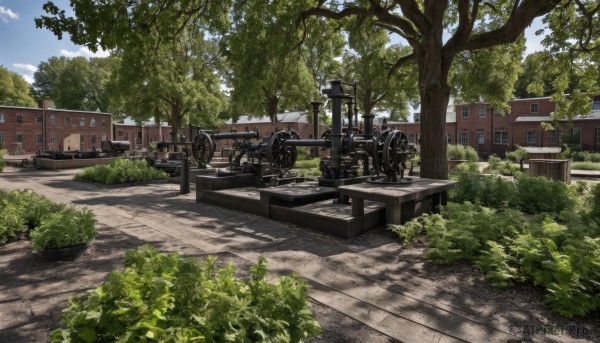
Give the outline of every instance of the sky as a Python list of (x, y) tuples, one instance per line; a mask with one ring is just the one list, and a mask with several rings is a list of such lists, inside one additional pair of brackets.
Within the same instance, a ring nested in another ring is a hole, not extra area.
[[(36, 28), (34, 19), (46, 14), (42, 7), (46, 0), (0, 0), (0, 65), (23, 76), (27, 82), (32, 83), (34, 74), (40, 63), (45, 61), (54, 56), (74, 57), (78, 56), (93, 57), (106, 57), (109, 53), (102, 51), (94, 54), (85, 47), (73, 44), (66, 35), (61, 41), (49, 30)], [(69, 10), (69, 0), (52, 0), (61, 9)]]
[[(61, 41), (49, 30), (36, 28), (34, 19), (46, 14), (41, 6), (48, 0), (0, 0), (0, 65), (10, 70), (21, 74), (27, 82), (32, 83), (34, 74), (40, 63), (45, 61), (54, 56), (74, 57), (78, 56), (93, 57), (107, 57), (109, 52), (101, 51), (95, 54), (85, 47), (73, 44), (66, 34)], [(534, 35), (535, 31), (542, 28), (541, 20), (537, 19), (526, 31), (528, 54), (543, 49), (540, 42), (543, 37)], [(69, 13), (69, 0), (53, 0), (55, 5)]]

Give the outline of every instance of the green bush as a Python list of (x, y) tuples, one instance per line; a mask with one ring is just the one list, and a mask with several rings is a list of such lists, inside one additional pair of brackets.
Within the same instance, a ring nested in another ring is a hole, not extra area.
[(480, 173), (479, 165), (478, 162), (468, 161), (466, 163), (462, 163), (456, 166), (454, 170), (455, 172), (470, 173)]
[(521, 160), (525, 160), (529, 157), (529, 153), (525, 151), (522, 147), (518, 146), (516, 150), (511, 152), (508, 152), (506, 155), (507, 160), (511, 161), (513, 163), (520, 163)]
[(442, 209), (441, 214), (427, 215), (414, 219), (403, 226), (389, 228), (406, 240), (411, 239), (422, 230), (426, 233), (426, 238), (429, 246), (426, 254), (435, 263), (446, 264), (461, 260), (473, 261), (474, 265), (481, 270), (494, 286), (505, 287), (515, 282), (532, 282), (546, 289), (545, 301), (554, 311), (568, 317), (585, 315), (600, 309), (600, 225), (598, 221), (588, 219), (571, 210), (562, 211), (557, 221), (547, 216), (526, 217), (520, 211), (508, 208), (497, 210), (466, 202), (462, 204), (450, 203)]
[(40, 225), (33, 230), (31, 234), (33, 249), (39, 251), (44, 251), (49, 248), (58, 248), (72, 246), (88, 242), (94, 239), (96, 234), (95, 223), (95, 219), (93, 213), (87, 209), (79, 209), (70, 205), (66, 205), (60, 210), (42, 217)]
[(578, 170), (600, 170), (600, 163), (596, 162), (572, 162), (571, 165), (571, 169)]
[(0, 206), (0, 246), (4, 245), (8, 239), (13, 237), (22, 232), (26, 229), (26, 224), (24, 219), (22, 215), (22, 210), (17, 206), (13, 204), (9, 203), (2, 203)]
[(75, 176), (75, 180), (82, 180), (108, 184), (120, 184), (128, 182), (134, 182), (167, 179), (167, 174), (161, 171), (149, 166), (145, 160), (116, 159), (111, 161), (106, 165), (99, 165), (91, 167), (87, 167)]
[(139, 249), (126, 251), (125, 271), (111, 273), (105, 282), (83, 298), (72, 298), (62, 316), (65, 328), (54, 330), (50, 335), (50, 342), (80, 341), (91, 342), (152, 342), (297, 342), (315, 337), (320, 334), (320, 326), (313, 316), (308, 301), (307, 284), (295, 275), (280, 277), (277, 283), (270, 283), (265, 279), (267, 272), (265, 259), (260, 257), (257, 264), (250, 270), (250, 280), (240, 280), (235, 277), (235, 268), (230, 264), (218, 271), (215, 265), (215, 258), (209, 257), (202, 265), (195, 259), (183, 257), (175, 253), (169, 255), (157, 253), (153, 248), (146, 246)]
[(473, 162), (477, 162), (479, 160), (477, 152), (470, 146), (466, 146), (459, 144), (454, 145), (453, 143), (448, 146), (448, 160), (465, 160)]
[(558, 214), (562, 211), (568, 209), (572, 209), (575, 203), (572, 193), (569, 188), (564, 182), (547, 179), (543, 177), (532, 177), (523, 175), (516, 178), (516, 182), (518, 205), (516, 206), (524, 212), (533, 214), (540, 213), (545, 213)]
[(0, 149), (0, 172), (3, 172), (3, 169), (5, 164), (4, 160), (4, 156), (5, 156), (7, 152), (6, 149)]

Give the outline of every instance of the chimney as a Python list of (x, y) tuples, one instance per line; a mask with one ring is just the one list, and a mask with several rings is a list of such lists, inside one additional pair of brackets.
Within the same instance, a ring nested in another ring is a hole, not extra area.
[(38, 108), (43, 109), (48, 109), (48, 105), (49, 101), (45, 99), (39, 99), (38, 102)]

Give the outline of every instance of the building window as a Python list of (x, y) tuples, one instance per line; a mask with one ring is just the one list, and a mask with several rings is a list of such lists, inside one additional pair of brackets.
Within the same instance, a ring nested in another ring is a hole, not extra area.
[(71, 122), (70, 117), (66, 116), (68, 117), (65, 117), (65, 126), (70, 126), (71, 124)]
[(469, 108), (464, 107), (463, 109), (462, 107), (461, 113), (461, 117), (464, 118), (468, 118), (469, 116)]
[(597, 152), (600, 151), (600, 128), (596, 128), (596, 150)]
[(5, 123), (5, 117), (4, 113), (0, 113), (0, 123)]
[(0, 132), (0, 148), (3, 148), (5, 145), (5, 132)]
[(548, 144), (550, 147), (554, 147), (558, 146), (558, 136), (557, 131), (553, 130), (554, 131), (548, 131)]
[(594, 98), (593, 96), (592, 109), (593, 110), (600, 110), (600, 96), (595, 96)]
[(16, 133), (16, 142), (19, 143), (23, 143), (24, 141), (24, 134), (22, 133)]
[(535, 130), (528, 130), (527, 133), (527, 145), (532, 146), (536, 146), (537, 143), (537, 139), (536, 135), (537, 131)]
[(468, 131), (464, 131), (459, 133), (459, 144), (466, 145), (470, 144), (469, 143), (469, 136)]
[(538, 108), (539, 110), (538, 106), (539, 107), (537, 103), (532, 103), (534, 104), (530, 104), (530, 112), (531, 114), (535, 114), (538, 113)]
[(478, 132), (477, 134), (477, 138), (478, 144), (482, 145), (485, 144), (485, 133), (483, 132)]
[(96, 126), (96, 122), (95, 118), (92, 118), (90, 121), (90, 127), (94, 127)]
[(42, 116), (36, 116), (36, 123), (37, 125), (41, 125), (43, 124), (43, 120)]
[(50, 137), (50, 143), (56, 143), (56, 138), (55, 134), (51, 134)]
[(41, 133), (36, 133), (36, 144), (40, 145), (43, 144), (43, 134)]
[(494, 144), (508, 145), (508, 132), (506, 131), (494, 131)]
[(414, 143), (415, 141), (415, 135), (413, 134), (408, 134), (408, 142), (410, 143)]
[(50, 122), (51, 126), (55, 126), (56, 124), (56, 119), (55, 115), (51, 115), (50, 118)]
[(570, 135), (569, 139), (570, 143), (581, 144), (581, 133), (582, 129), (580, 128), (571, 128), (570, 131)]
[(21, 114), (16, 114), (16, 123), (18, 124), (22, 124), (23, 122), (23, 118)]
[(480, 108), (479, 111), (479, 117), (482, 118), (486, 117), (486, 109), (484, 108)]
[(91, 144), (95, 145), (96, 143), (96, 135), (92, 135), (91, 138)]
[(85, 125), (85, 118), (80, 118), (80, 127), (84, 127)]
[(106, 125), (106, 124), (105, 120), (102, 120), (101, 125), (103, 127), (107, 126)]
[(447, 144), (452, 144), (452, 135), (451, 133), (447, 133)]

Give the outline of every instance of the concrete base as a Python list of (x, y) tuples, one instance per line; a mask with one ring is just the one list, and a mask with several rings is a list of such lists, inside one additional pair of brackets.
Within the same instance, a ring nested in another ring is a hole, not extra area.
[(365, 202), (365, 212), (363, 216), (359, 217), (353, 217), (351, 213), (351, 206), (344, 204), (339, 204), (333, 200), (325, 200), (295, 207), (287, 207), (276, 205), (271, 205), (270, 210), (271, 218), (282, 221), (309, 228), (321, 232), (346, 239), (355, 237), (369, 230), (384, 224), (385, 222), (385, 205), (369, 201)]
[(254, 174), (246, 173), (248, 174), (239, 174), (228, 176), (217, 176), (217, 174), (205, 175), (200, 175), (196, 176), (196, 202), (202, 202), (205, 196), (205, 191), (212, 191), (221, 190), (244, 187), (250, 187), (254, 186), (255, 178)]
[(37, 169), (50, 169), (55, 170), (62, 169), (81, 168), (90, 166), (101, 165), (105, 165), (116, 158), (112, 157), (110, 158), (81, 159), (56, 160), (45, 158), (35, 158), (35, 165)]
[[(196, 176), (207, 175), (211, 175), (216, 173), (216, 169), (212, 168), (207, 168), (203, 169), (197, 168), (190, 168), (190, 184), (192, 184), (196, 182)], [(181, 181), (181, 176), (174, 176), (168, 178), (168, 182), (173, 183), (178, 183), (178, 185)]]
[(259, 190), (255, 187), (243, 187), (239, 188), (218, 190), (207, 190), (203, 191), (202, 199), (199, 201), (197, 195), (197, 202), (201, 202), (236, 210), (263, 216), (268, 217), (269, 215), (269, 211), (268, 207), (263, 206), (261, 202)]

